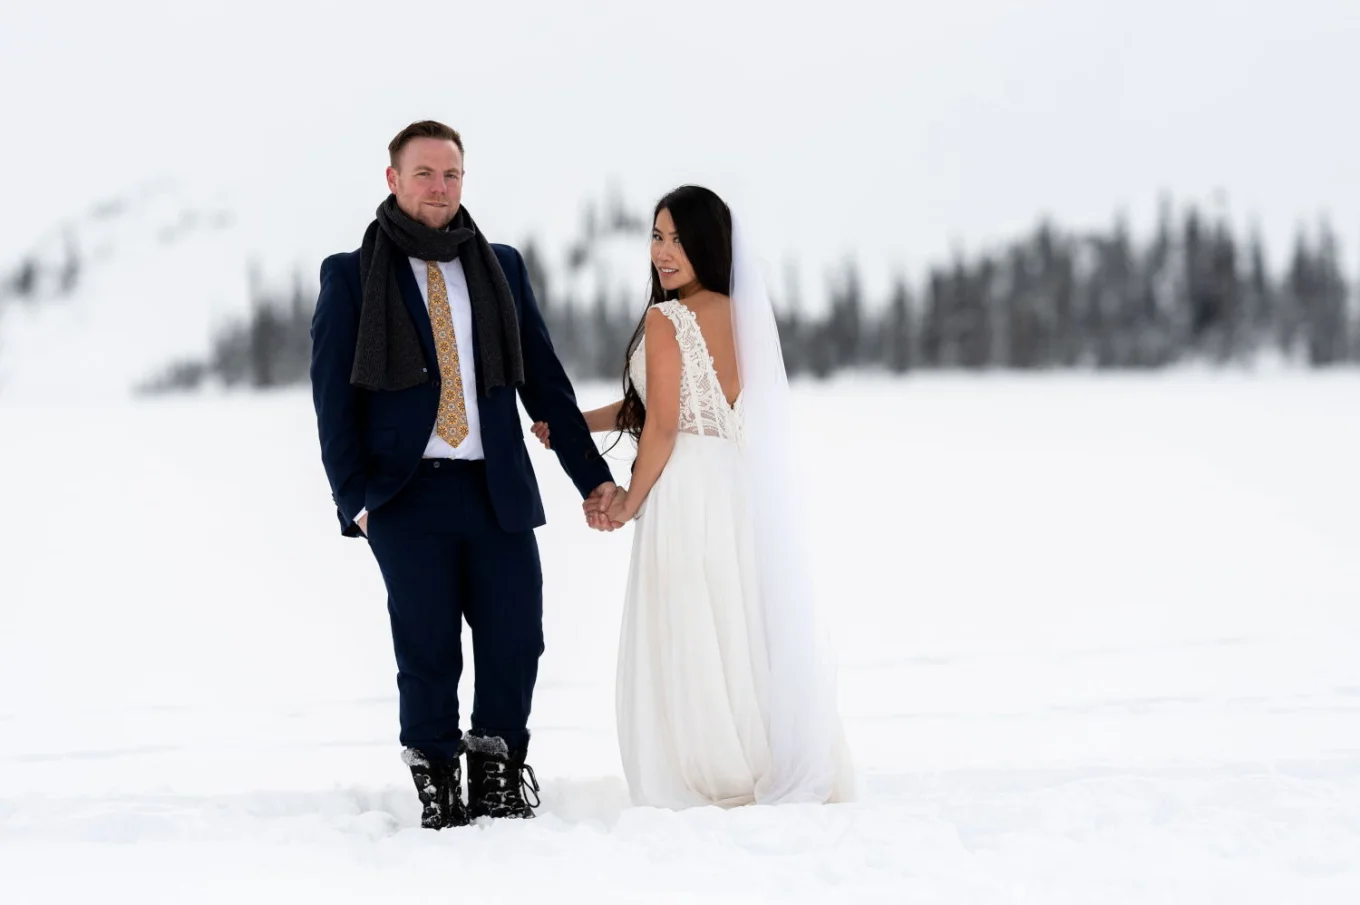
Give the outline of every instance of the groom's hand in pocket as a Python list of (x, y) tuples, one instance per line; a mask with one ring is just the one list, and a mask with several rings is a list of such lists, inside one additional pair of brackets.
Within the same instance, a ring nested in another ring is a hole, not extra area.
[(367, 531), (368, 513), (365, 512), (358, 517), (355, 522), (362, 534), (367, 537), (368, 533)]

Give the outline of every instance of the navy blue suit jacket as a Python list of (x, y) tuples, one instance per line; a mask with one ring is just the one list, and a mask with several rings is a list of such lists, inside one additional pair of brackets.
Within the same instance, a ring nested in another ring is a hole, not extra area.
[[(393, 393), (361, 390), (350, 384), (362, 299), (358, 250), (328, 257), (320, 267), (320, 292), (311, 326), (312, 350), (310, 373), (323, 462), (344, 535), (359, 535), (354, 519), (365, 508), (372, 512), (396, 495), (415, 472), (432, 433), (440, 394), (440, 378), (429, 315), (412, 271), (403, 257), (395, 258), (398, 286), (419, 334), (431, 378), (427, 383)], [(510, 286), (518, 314), (525, 378), (518, 394), (532, 420), (549, 422), (554, 452), (583, 497), (612, 477), (587, 428), (570, 383), (552, 345), (519, 252), (510, 246), (492, 245)], [(525, 446), (514, 387), (498, 387), (478, 398), (488, 488), (499, 525), (508, 532), (536, 529), (546, 521), (537, 482)], [(477, 350), (479, 382), (482, 362)]]

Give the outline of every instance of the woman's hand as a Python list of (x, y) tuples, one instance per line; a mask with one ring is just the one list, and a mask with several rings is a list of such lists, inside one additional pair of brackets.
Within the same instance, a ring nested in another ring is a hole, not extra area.
[(531, 427), (531, 431), (545, 449), (550, 449), (549, 434), (549, 430), (547, 422), (534, 422)]
[(630, 504), (628, 488), (619, 488), (606, 510), (606, 514), (615, 528), (621, 527), (636, 516), (636, 508)]

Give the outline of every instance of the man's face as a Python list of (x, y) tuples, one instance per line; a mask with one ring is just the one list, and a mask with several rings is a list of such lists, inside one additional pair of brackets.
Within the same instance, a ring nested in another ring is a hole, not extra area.
[(399, 154), (397, 166), (387, 168), (386, 175), (389, 188), (396, 198), (399, 208), (410, 217), (434, 229), (442, 229), (452, 220), (460, 207), (463, 175), (463, 161), (461, 152), (453, 141), (430, 138), (416, 138), (407, 143)]

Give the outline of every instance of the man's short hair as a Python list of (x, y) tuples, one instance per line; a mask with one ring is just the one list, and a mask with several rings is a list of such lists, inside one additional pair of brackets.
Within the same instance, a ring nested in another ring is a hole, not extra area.
[(453, 142), (458, 148), (461, 155), (465, 153), (462, 140), (458, 132), (445, 124), (431, 120), (427, 120), (413, 123), (402, 129), (390, 143), (388, 147), (391, 165), (396, 168), (401, 151), (411, 141), (418, 138), (431, 138)]

